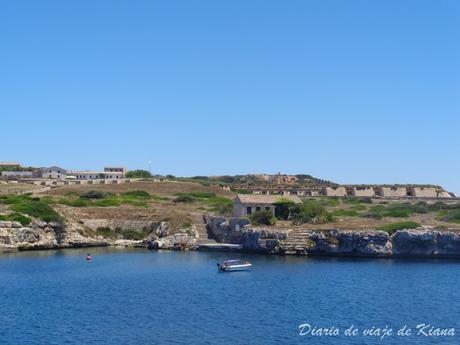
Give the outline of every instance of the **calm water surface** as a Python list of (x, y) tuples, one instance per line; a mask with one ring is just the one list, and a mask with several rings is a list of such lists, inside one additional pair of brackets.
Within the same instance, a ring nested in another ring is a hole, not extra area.
[(259, 256), (244, 256), (253, 262), (254, 268), (251, 272), (217, 273), (215, 262), (225, 257), (240, 258), (239, 254), (224, 255), (219, 253), (177, 252), (149, 252), (141, 250), (109, 249), (92, 249), (94, 261), (85, 262), (86, 250), (45, 251), (0, 255), (0, 344), (291, 344), (460, 344), (460, 336), (448, 337), (433, 337), (411, 336), (404, 338), (392, 336), (380, 340), (370, 337), (327, 337), (299, 336), (299, 325), (306, 323), (320, 327), (338, 327), (343, 331), (352, 324), (359, 329), (373, 326), (399, 328), (406, 324), (413, 328), (420, 323), (429, 323), (439, 327), (453, 327), (460, 333), (459, 261), (364, 260)]

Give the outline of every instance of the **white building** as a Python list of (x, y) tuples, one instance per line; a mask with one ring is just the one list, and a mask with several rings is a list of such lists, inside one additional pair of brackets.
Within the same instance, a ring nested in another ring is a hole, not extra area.
[(68, 171), (68, 177), (71, 177), (77, 180), (114, 180), (123, 179), (125, 175), (121, 172), (109, 172), (103, 171), (105, 172), (91, 171)]
[(122, 173), (123, 177), (124, 178), (128, 170), (126, 167), (108, 166), (106, 167), (104, 167), (104, 172), (108, 173), (113, 172), (118, 173)]

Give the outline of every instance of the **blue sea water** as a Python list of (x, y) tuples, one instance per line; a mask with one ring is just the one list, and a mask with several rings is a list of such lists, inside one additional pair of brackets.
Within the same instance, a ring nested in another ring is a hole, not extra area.
[[(255, 265), (251, 272), (217, 273), (216, 262), (226, 257), (241, 258), (240, 254), (188, 252), (152, 252), (141, 250), (113, 249), (92, 249), (93, 261), (85, 262), (85, 250), (70, 250), (29, 252), (0, 255), (0, 344), (124, 344), (370, 344), (460, 344), (460, 301), (458, 297), (460, 284), (460, 262), (440, 260), (385, 260), (314, 258), (266, 256), (245, 256)], [(395, 332), (405, 325), (413, 330), (412, 336), (401, 337), (394, 334), (381, 339), (375, 336), (365, 336), (360, 333), (367, 328), (388, 326)], [(438, 327), (455, 329), (455, 335), (442, 337), (417, 335), (415, 327), (423, 322)], [(337, 327), (340, 336), (326, 336), (298, 335), (301, 323), (323, 328)], [(359, 335), (346, 337), (343, 332), (351, 325), (358, 329)]]

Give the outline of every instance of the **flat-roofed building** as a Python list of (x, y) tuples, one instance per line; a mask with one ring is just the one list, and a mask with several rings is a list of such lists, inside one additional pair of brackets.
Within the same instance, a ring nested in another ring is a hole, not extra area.
[(70, 177), (77, 180), (116, 180), (123, 179), (123, 176), (124, 177), (122, 172), (113, 172), (87, 171), (72, 170), (68, 171), (68, 177)]
[(128, 170), (126, 167), (108, 166), (106, 167), (104, 167), (104, 172), (109, 172), (122, 173), (123, 177), (124, 178)]

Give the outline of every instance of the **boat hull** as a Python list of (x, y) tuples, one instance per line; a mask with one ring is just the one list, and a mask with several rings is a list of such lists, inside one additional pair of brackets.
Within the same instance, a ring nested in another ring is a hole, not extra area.
[(226, 272), (245, 271), (250, 270), (252, 266), (252, 264), (243, 264), (239, 265), (230, 265), (223, 267), (220, 268), (220, 271)]

